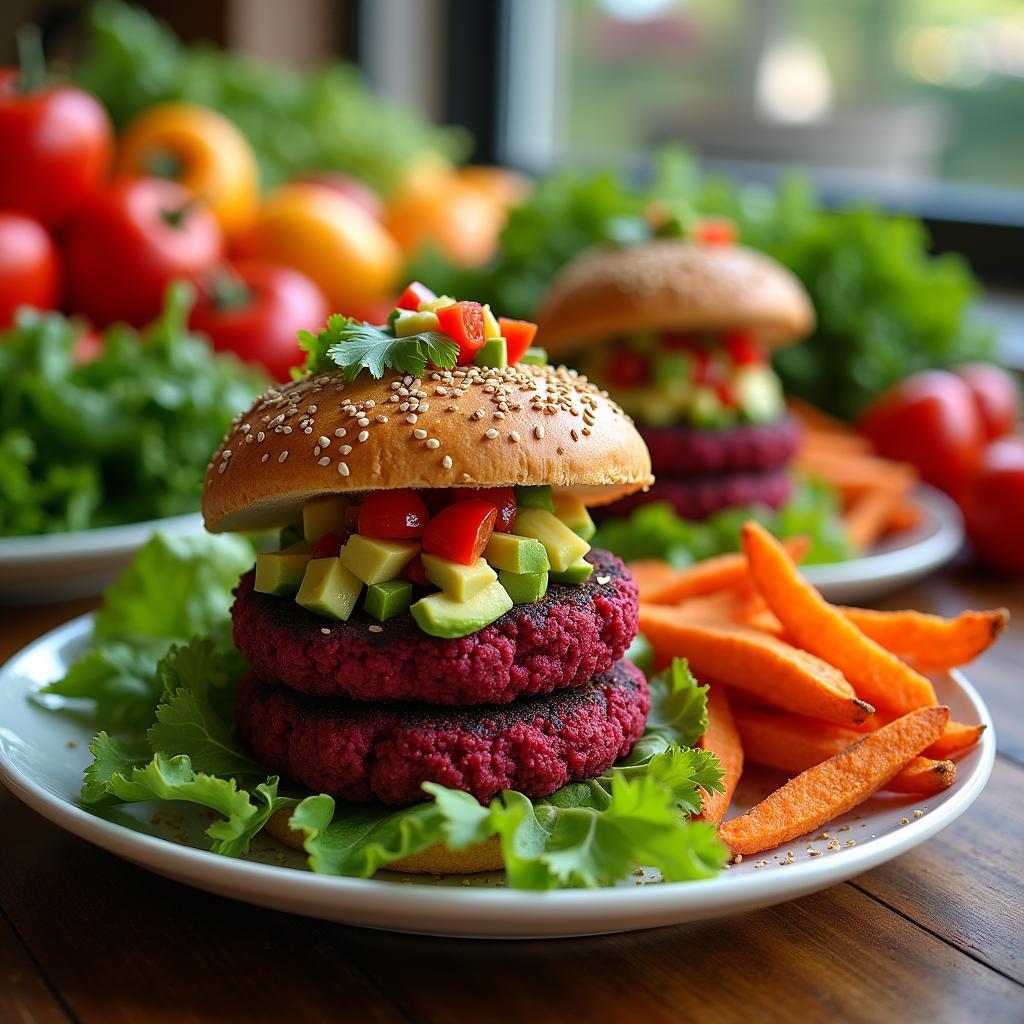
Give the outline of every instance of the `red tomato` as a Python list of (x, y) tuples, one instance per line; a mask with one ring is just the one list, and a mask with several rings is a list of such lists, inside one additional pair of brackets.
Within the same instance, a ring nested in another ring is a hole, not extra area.
[(528, 321), (499, 317), (498, 322), (502, 337), (506, 339), (507, 360), (509, 364), (518, 362), (526, 351), (533, 343), (538, 330), (538, 324)]
[(1020, 406), (1020, 395), (1013, 378), (1004, 370), (991, 364), (973, 363), (958, 367), (954, 371), (967, 385), (973, 395), (987, 438), (991, 439), (1003, 436), (1012, 432), (1019, 418)]
[(763, 350), (754, 337), (746, 331), (736, 330), (725, 333), (723, 339), (723, 344), (735, 366), (760, 365), (766, 362)]
[(60, 225), (91, 195), (101, 187), (110, 167), (113, 144), (113, 132), (108, 115), (100, 103), (89, 94), (73, 88), (46, 88), (32, 92), (21, 92), (19, 71), (7, 68), (0, 72), (0, 206), (25, 212), (50, 226)]
[(983, 427), (970, 390), (960, 378), (946, 371), (928, 370), (913, 375), (884, 394), (871, 405), (860, 421), (860, 428), (880, 455), (914, 464), (924, 480), (954, 496), (959, 495), (975, 464), (984, 441)]
[(239, 260), (230, 271), (214, 272), (203, 284), (189, 322), (192, 329), (203, 332), (210, 337), (216, 350), (232, 351), (244, 361), (263, 364), (277, 381), (288, 381), (290, 368), (303, 360), (296, 334), (301, 329), (318, 330), (326, 320), (330, 312), (326, 298), (314, 282), (299, 271), (266, 260)]
[(450, 503), (451, 488), (426, 488), (416, 491), (425, 504), (431, 517)]
[(358, 519), (359, 533), (368, 537), (386, 539), (421, 537), (428, 522), (428, 511), (422, 499), (412, 489), (397, 489), (372, 492), (365, 497), (361, 506)]
[(736, 243), (738, 236), (738, 231), (735, 222), (727, 218), (721, 217), (706, 217), (699, 220), (692, 231), (694, 241), (707, 245), (730, 246)]
[(623, 349), (614, 353), (609, 361), (607, 370), (610, 382), (614, 387), (631, 388), (642, 386), (650, 379), (650, 367), (648, 361), (640, 355), (627, 349)]
[(423, 534), (423, 550), (427, 552), (460, 564), (470, 564), (480, 557), (488, 542), (493, 531), (497, 516), (497, 509), (493, 503), (478, 498), (453, 504), (439, 513), (431, 520)]
[(222, 254), (222, 236), (215, 218), (183, 186), (166, 180), (141, 178), (120, 182), (88, 202), (70, 222), (64, 248), (68, 303), (72, 312), (82, 312), (100, 327), (119, 320), (142, 327), (159, 313), (167, 285), (175, 278), (196, 280), (218, 262)]
[(1017, 438), (1004, 438), (991, 442), (982, 453), (976, 472), (966, 490), (965, 511), (969, 535), (980, 558), (993, 568), (1008, 574), (1024, 576), (1024, 440)]
[(514, 487), (494, 487), (496, 488), (462, 489), (453, 489), (450, 498), (451, 503), (477, 499), (487, 501), (493, 504), (497, 510), (497, 517), (494, 528), (498, 532), (511, 532), (516, 515), (517, 507)]
[(437, 297), (433, 291), (418, 281), (412, 281), (403, 291), (397, 302), (397, 308), (412, 311), (417, 311), (421, 303), (432, 301)]
[(484, 322), (482, 306), (478, 302), (464, 301), (440, 309), (436, 311), (441, 331), (457, 342), (460, 349), (458, 360), (458, 365), (471, 365), (477, 352), (484, 344)]
[[(48, 233), (41, 224), (27, 216), (16, 212), (0, 211), (0, 328), (8, 326), (13, 322), (15, 310), (24, 304), (39, 309), (51, 309), (56, 306), (59, 296), (60, 269), (56, 249)], [(0, 167), (6, 159), (0, 158)]]

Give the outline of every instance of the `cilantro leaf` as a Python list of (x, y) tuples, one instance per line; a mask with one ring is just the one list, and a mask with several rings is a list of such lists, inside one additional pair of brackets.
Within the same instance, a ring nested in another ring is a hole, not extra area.
[(441, 368), (452, 368), (456, 363), (459, 349), (455, 341), (439, 332), (426, 332), (397, 339), (385, 329), (367, 324), (354, 318), (334, 315), (328, 319), (327, 325), (315, 336), (303, 331), (299, 341), (308, 354), (307, 370), (314, 373), (340, 367), (348, 380), (354, 380), (364, 368), (378, 380), (390, 369), (401, 373), (422, 376), (428, 364)]
[(152, 753), (147, 742), (142, 740), (115, 739), (103, 730), (91, 740), (88, 748), (94, 759), (85, 770), (81, 796), (84, 803), (93, 804), (104, 802), (112, 797), (110, 782), (115, 775), (123, 777), (128, 776), (134, 768), (143, 766), (151, 760)]
[(647, 721), (644, 737), (656, 736), (664, 738), (667, 743), (687, 747), (692, 746), (703, 734), (707, 726), (707, 694), (710, 687), (699, 685), (690, 670), (686, 659), (675, 658), (669, 667), (649, 680), (651, 692), (651, 708)]

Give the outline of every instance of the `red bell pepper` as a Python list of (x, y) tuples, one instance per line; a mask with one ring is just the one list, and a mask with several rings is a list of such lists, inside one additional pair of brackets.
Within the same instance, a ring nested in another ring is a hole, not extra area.
[(648, 361), (637, 353), (625, 349), (617, 352), (613, 355), (608, 365), (608, 373), (611, 384), (615, 387), (628, 388), (638, 387), (646, 383), (650, 378), (650, 367)]
[(738, 236), (737, 226), (731, 219), (720, 217), (708, 217), (700, 220), (695, 226), (691, 235), (696, 242), (707, 245), (722, 246), (731, 246), (736, 243)]
[(412, 281), (405, 289), (398, 300), (397, 307), (404, 310), (417, 311), (422, 302), (435, 300), (436, 296), (433, 291), (418, 281)]
[(504, 337), (506, 342), (507, 360), (509, 364), (518, 362), (526, 351), (532, 344), (538, 330), (538, 324), (529, 321), (500, 317), (498, 322), (502, 337)]
[(338, 556), (344, 539), (338, 534), (333, 532), (329, 532), (322, 537), (314, 546), (310, 556), (311, 560), (316, 559), (334, 557)]
[(471, 365), (477, 351), (483, 346), (485, 326), (482, 307), (478, 302), (462, 301), (436, 311), (441, 331), (458, 343), (460, 349), (458, 359), (459, 365)]
[(494, 488), (468, 489), (452, 489), (449, 503), (463, 502), (477, 499), (487, 501), (494, 504), (497, 510), (497, 517), (494, 528), (498, 532), (510, 533), (516, 516), (517, 506), (514, 487), (496, 487)]
[(749, 332), (741, 330), (727, 332), (723, 339), (724, 346), (735, 366), (760, 365), (766, 362), (763, 351), (756, 340)]
[(383, 539), (412, 538), (422, 536), (429, 518), (427, 509), (421, 498), (411, 488), (371, 492), (365, 497), (360, 508), (358, 520), (359, 533), (368, 537)]
[(492, 534), (497, 517), (497, 508), (492, 502), (479, 499), (473, 499), (452, 504), (432, 518), (423, 534), (423, 551), (460, 564), (471, 564), (480, 557)]

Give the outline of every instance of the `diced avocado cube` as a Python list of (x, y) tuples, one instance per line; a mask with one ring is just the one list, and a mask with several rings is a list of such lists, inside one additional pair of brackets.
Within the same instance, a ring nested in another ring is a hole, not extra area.
[(726, 408), (714, 390), (708, 387), (701, 386), (695, 389), (690, 409), (690, 416), (694, 424), (698, 426), (712, 427), (724, 425), (728, 417)]
[(447, 295), (442, 295), (433, 299), (422, 301), (419, 305), (418, 312), (433, 311), (455, 304), (457, 300)]
[(301, 529), (295, 525), (291, 524), (281, 529), (279, 536), (279, 549), (284, 549), (305, 539)]
[(395, 336), (401, 338), (425, 332), (439, 332), (440, 326), (436, 313), (430, 310), (416, 311), (402, 310), (394, 322)]
[(581, 558), (563, 571), (551, 573), (551, 583), (577, 585), (583, 583), (589, 578), (593, 571), (593, 565)]
[(505, 570), (501, 570), (498, 575), (498, 580), (515, 604), (526, 604), (535, 603), (545, 596), (548, 587), (549, 577), (548, 572), (516, 573)]
[(513, 607), (513, 602), (503, 586), (496, 580), (465, 601), (458, 601), (445, 592), (435, 593), (421, 599), (411, 606), (410, 611), (415, 621), (426, 634), (442, 638), (457, 638), (476, 632), (495, 620)]
[(456, 600), (463, 601), (470, 599), (497, 579), (497, 575), (484, 559), (480, 558), (468, 565), (459, 564), (435, 555), (423, 554), (421, 560), (428, 580)]
[(735, 375), (734, 384), (740, 409), (746, 418), (755, 423), (774, 421), (781, 413), (784, 403), (783, 395), (779, 379), (769, 366), (749, 366), (741, 368)]
[(546, 350), (541, 347), (536, 347), (530, 346), (520, 358), (519, 363), (524, 364), (547, 366), (549, 361)]
[(596, 527), (586, 508), (580, 499), (574, 495), (562, 492), (553, 494), (554, 511), (556, 516), (575, 533), (588, 543), (596, 533)]
[(486, 561), (496, 569), (518, 574), (545, 572), (551, 567), (544, 547), (539, 540), (512, 534), (494, 532), (483, 555)]
[(362, 587), (362, 582), (344, 566), (338, 557), (312, 559), (308, 564), (296, 597), (296, 602), (308, 610), (323, 616), (345, 622), (355, 609)]
[(590, 550), (590, 545), (576, 534), (553, 514), (542, 509), (526, 508), (518, 512), (513, 528), (516, 533), (539, 540), (545, 547), (552, 570), (557, 573), (563, 572), (580, 559)]
[(551, 485), (538, 485), (536, 486), (515, 486), (515, 493), (517, 509), (533, 508), (542, 509), (554, 513), (554, 508)]
[(327, 495), (306, 502), (303, 507), (303, 535), (310, 544), (314, 544), (329, 532), (343, 533), (345, 527), (345, 516), (349, 501), (347, 497), (342, 495)]
[(507, 353), (507, 345), (503, 336), (486, 340), (483, 345), (477, 352), (474, 358), (474, 365), (480, 367), (503, 368), (508, 366)]
[(484, 338), (489, 339), (501, 337), (501, 330), (497, 320), (490, 308), (489, 304), (483, 304), (482, 308), (484, 323)]
[(368, 585), (396, 579), (421, 550), (417, 540), (384, 540), (356, 534), (350, 537), (341, 551), (340, 558), (345, 567), (364, 583)]
[(693, 357), (685, 353), (668, 352), (670, 353), (659, 353), (653, 361), (654, 379), (660, 385), (670, 384), (681, 379), (689, 381), (693, 377), (694, 363)]
[(364, 602), (364, 607), (368, 614), (382, 622), (402, 614), (409, 609), (412, 597), (412, 584), (407, 580), (396, 579), (369, 585)]
[(298, 589), (310, 558), (311, 546), (303, 540), (280, 551), (258, 554), (256, 560), (256, 571), (254, 588), (257, 592), (280, 595), (294, 594)]

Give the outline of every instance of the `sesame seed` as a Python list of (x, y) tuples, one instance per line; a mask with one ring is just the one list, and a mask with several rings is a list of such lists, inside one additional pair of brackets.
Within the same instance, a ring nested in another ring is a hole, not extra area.
[(537, 425), (534, 429), (534, 435), (536, 439), (543, 439), (545, 432), (543, 425)]
[(444, 469), (449, 470), (452, 468), (452, 460), (450, 456), (446, 455), (442, 460), (442, 465)]
[(310, 414), (314, 414), (318, 411), (318, 407), (315, 405), (309, 405), (307, 408), (307, 412)]
[(923, 812), (918, 809), (913, 812), (913, 815), (915, 819), (919, 818), (923, 816)]
[(346, 456), (350, 454), (353, 446), (346, 444), (339, 447), (339, 452), (341, 455)]
[(222, 459), (226, 460), (230, 459), (232, 454), (231, 450), (224, 450), (222, 454)]
[(338, 472), (343, 476), (348, 477), (350, 472), (349, 468), (346, 462), (343, 461), (338, 464)]
[(510, 434), (510, 440), (515, 443), (521, 442), (521, 435), (516, 431), (512, 431)]
[(364, 442), (368, 439), (369, 435), (368, 431), (363, 430), (358, 433), (357, 439), (360, 443)]
[(375, 400), (371, 399), (367, 399), (365, 402), (365, 406), (368, 410), (374, 408), (376, 404)]
[(319, 459), (318, 462), (319, 465), (325, 467), (329, 465), (331, 461), (330, 457), (324, 456)]
[(900, 819), (900, 825), (907, 825), (911, 822), (908, 818), (904, 817), (905, 818)]
[(330, 635), (331, 630), (330, 629), (326, 627), (322, 627), (321, 629), (321, 633), (325, 635)]
[(261, 462), (264, 463), (269, 460), (270, 456), (269, 453), (264, 453), (264, 454), (261, 459)]
[(257, 442), (262, 443), (265, 439), (266, 436), (264, 431), (259, 431), (256, 436)]
[(495, 428), (491, 428), (485, 431), (484, 437), (489, 439), (493, 439), (498, 436), (498, 432)]
[(413, 436), (417, 439), (421, 440), (425, 439), (428, 435), (427, 430), (420, 428), (416, 428), (413, 432)]
[(368, 426), (370, 421), (367, 417), (363, 416), (357, 420), (357, 424), (362, 427)]
[(407, 423), (411, 424), (415, 424), (418, 418), (415, 413), (410, 413), (406, 418)]
[(226, 461), (222, 461), (218, 466), (218, 474), (223, 474), (227, 468), (228, 463)]
[(315, 456), (319, 456), (321, 453), (322, 449), (320, 445), (316, 445), (318, 446), (315, 446), (313, 452)]
[(331, 443), (331, 439), (325, 436), (319, 436), (319, 445), (323, 448), (328, 448)]
[(484, 409), (476, 409), (472, 415), (472, 419), (479, 420), (483, 418), (486, 414)]
[(432, 450), (437, 449), (440, 445), (440, 441), (435, 438), (429, 438), (425, 443), (425, 447)]
[(245, 443), (249, 444), (253, 443), (254, 438), (252, 434), (247, 434), (245, 438)]
[(596, 579), (597, 583), (601, 585), (607, 584), (611, 578), (610, 576), (598, 576)]
[(376, 633), (383, 633), (383, 626), (373, 624), (368, 627), (369, 632)]
[(342, 438), (346, 436), (347, 431), (343, 428), (339, 428), (334, 431), (335, 438)]
[(387, 423), (389, 419), (387, 415), (383, 414), (378, 414), (375, 416), (375, 420), (380, 423)]
[(283, 463), (288, 457), (289, 451), (285, 450), (280, 453), (278, 459), (279, 463)]

